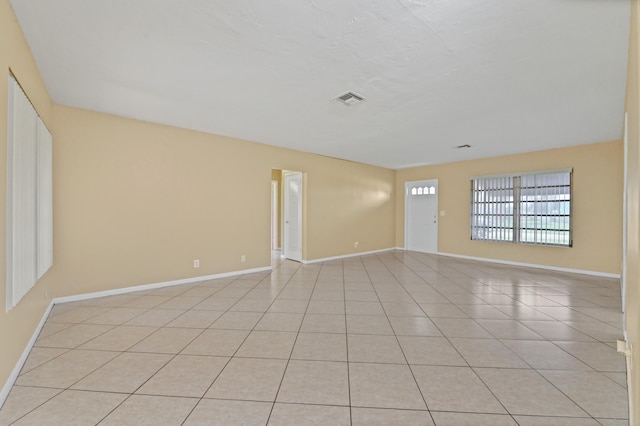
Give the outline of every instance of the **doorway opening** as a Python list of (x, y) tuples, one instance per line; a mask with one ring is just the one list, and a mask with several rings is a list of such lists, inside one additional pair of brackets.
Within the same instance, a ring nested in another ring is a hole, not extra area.
[(302, 253), (303, 219), (302, 214), (303, 192), (303, 177), (302, 172), (273, 169), (271, 185), (271, 254), (300, 262), (302, 261)]

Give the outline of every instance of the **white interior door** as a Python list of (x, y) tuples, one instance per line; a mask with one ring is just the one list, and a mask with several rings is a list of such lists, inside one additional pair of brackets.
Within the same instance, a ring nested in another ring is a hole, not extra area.
[(405, 182), (405, 248), (409, 250), (430, 253), (436, 253), (438, 249), (437, 245), (438, 237), (438, 180), (424, 180), (426, 181)]
[(284, 176), (284, 229), (283, 256), (289, 259), (298, 261), (302, 261), (302, 173), (298, 172), (287, 172)]

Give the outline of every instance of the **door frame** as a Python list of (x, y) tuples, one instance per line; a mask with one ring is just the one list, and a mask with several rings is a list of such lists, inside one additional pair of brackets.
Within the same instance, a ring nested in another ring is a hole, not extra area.
[(436, 218), (435, 243), (435, 251), (432, 253), (438, 253), (438, 241), (439, 219), (439, 183), (438, 179), (424, 179), (426, 180), (409, 181), (405, 181), (404, 223), (404, 249), (409, 250), (408, 244), (409, 242), (409, 211), (411, 196), (410, 189), (418, 184), (422, 186), (435, 186), (436, 190), (435, 198), (436, 204)]
[[(284, 182), (283, 197), (284, 204), (283, 213), (283, 231), (282, 252), (282, 256), (288, 259), (300, 262), (302, 262), (303, 254), (303, 196), (304, 178), (302, 172), (292, 171), (283, 171), (283, 184)], [(288, 223), (287, 219), (289, 214), (289, 204), (290, 202), (289, 197), (288, 181), (293, 177), (300, 179), (300, 184), (297, 209), (298, 221), (298, 229), (297, 229), (299, 238), (298, 242), (300, 249), (300, 253), (291, 253), (288, 247), (289, 236), (288, 235)]]

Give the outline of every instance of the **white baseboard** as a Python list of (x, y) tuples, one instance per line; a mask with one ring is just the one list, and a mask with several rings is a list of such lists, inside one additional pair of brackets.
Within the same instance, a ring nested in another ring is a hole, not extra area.
[(442, 252), (438, 252), (437, 255), (478, 261), (492, 263), (504, 264), (508, 265), (535, 268), (563, 272), (610, 278), (618, 279), (622, 278), (620, 274), (615, 274), (596, 271), (584, 270), (559, 267), (547, 265), (535, 264), (518, 262), (496, 259), (462, 255)]
[(1, 409), (12, 387), (17, 379), (20, 372), (39, 334), (47, 319), (54, 304), (52, 300), (44, 313), (31, 338), (24, 349), (22, 354), (5, 383), (0, 392), (0, 409)]
[(101, 297), (123, 294), (134, 292), (161, 288), (165, 287), (215, 279), (225, 278), (235, 276), (268, 271), (272, 270), (271, 266), (267, 267), (257, 268), (210, 275), (189, 278), (162, 282), (148, 284), (121, 288), (96, 292), (56, 298), (52, 299), (54, 304), (85, 300)]
[(272, 266), (267, 267), (257, 268), (250, 269), (190, 278), (149, 284), (96, 292), (56, 298), (53, 299), (44, 313), (39, 323), (16, 365), (0, 391), (0, 408), (2, 407), (24, 364), (52, 308), (55, 304), (76, 301), (86, 300), (101, 297), (128, 293), (145, 290), (153, 289), (202, 281), (261, 272), (272, 271)]
[(311, 264), (323, 262), (328, 261), (344, 259), (348, 258), (368, 255), (392, 251), (396, 248), (385, 248), (387, 249), (382, 249), (364, 252), (355, 253), (344, 255), (331, 257), (323, 258), (308, 260), (302, 260), (301, 263), (306, 264)]

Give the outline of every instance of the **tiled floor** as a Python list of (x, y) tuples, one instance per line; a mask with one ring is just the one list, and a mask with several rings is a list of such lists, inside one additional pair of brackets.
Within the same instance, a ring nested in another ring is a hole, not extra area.
[(617, 356), (614, 342), (621, 337), (620, 293), (617, 280), (476, 262), (400, 251), (311, 265), (276, 260), (274, 271), (59, 305), (55, 306), (0, 414), (0, 424), (33, 425), (170, 425), (475, 425), (628, 425), (628, 415), (624, 357)]

